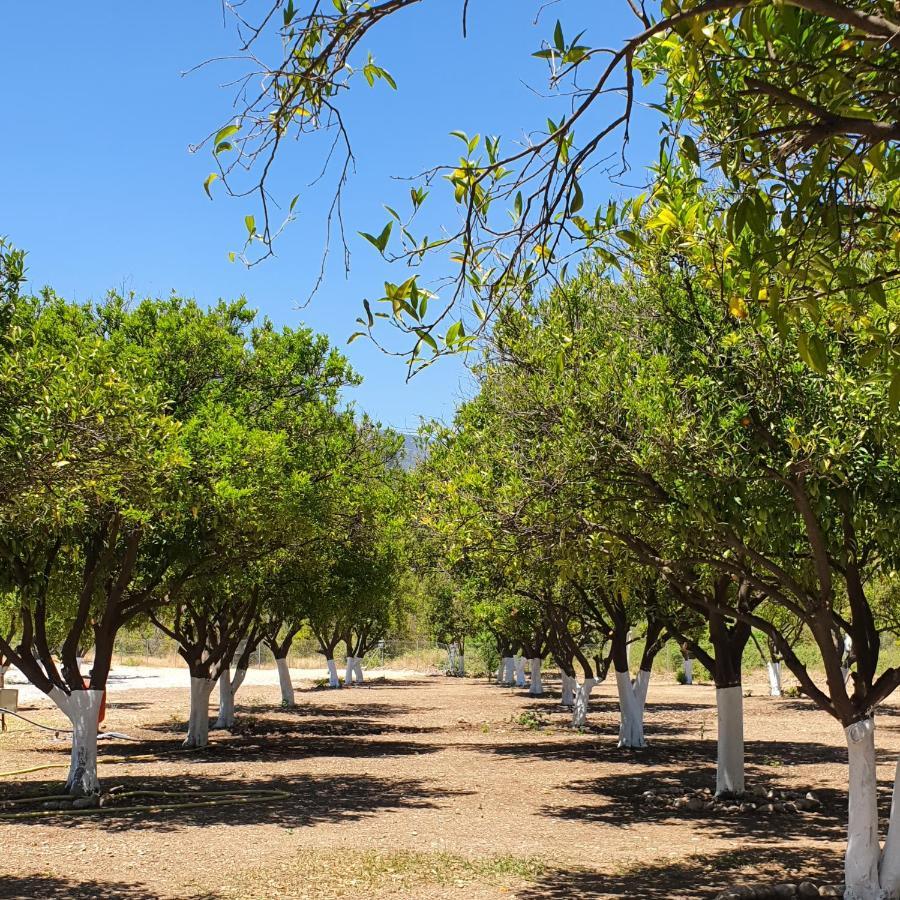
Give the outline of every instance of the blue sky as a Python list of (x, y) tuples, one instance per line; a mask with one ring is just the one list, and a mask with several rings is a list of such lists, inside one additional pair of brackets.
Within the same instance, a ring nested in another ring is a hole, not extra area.
[[(240, 295), (280, 324), (305, 323), (326, 334), (345, 351), (366, 382), (352, 394), (358, 405), (387, 425), (416, 428), (420, 416), (447, 418), (472, 385), (460, 360), (445, 360), (406, 383), (403, 362), (385, 356), (363, 339), (345, 347), (364, 297), (378, 298), (385, 278), (400, 282), (401, 272), (387, 268), (356, 232), (382, 226), (388, 219), (381, 203), (400, 204), (410, 187), (392, 176), (409, 176), (459, 155), (453, 129), (519, 138), (561, 108), (535, 94), (546, 87), (545, 65), (529, 57), (560, 19), (568, 36), (587, 27), (586, 39), (612, 45), (636, 29), (625, 0), (538, 2), (534, 0), (469, 0), (469, 39), (461, 40), (461, 0), (431, 0), (399, 17), (367, 46), (398, 81), (396, 94), (383, 85), (350, 93), (345, 109), (359, 164), (346, 194), (347, 231), (353, 255), (349, 279), (333, 251), (324, 286), (307, 307), (301, 308), (319, 268), (324, 235), (325, 191), (306, 188), (317, 172), (311, 154), (289, 147), (279, 163), (275, 184), (285, 202), (301, 191), (300, 218), (279, 241), (277, 257), (249, 270), (227, 260), (228, 251), (239, 249), (244, 235), (243, 216), (254, 209), (218, 194), (211, 203), (201, 185), (213, 167), (208, 153), (189, 154), (188, 146), (228, 119), (232, 93), (222, 86), (237, 70), (222, 62), (183, 78), (182, 73), (203, 60), (234, 51), (234, 33), (223, 25), (220, 0), (166, 0), (145, 4), (93, 0), (75, 4), (4, 4), (0, 77), (4, 86), (3, 139), (0, 143), (0, 232), (28, 251), (31, 287), (48, 284), (70, 299), (98, 298), (111, 288), (147, 295), (176, 291), (205, 303)], [(629, 157), (639, 183), (641, 167), (656, 154), (656, 126), (650, 114), (638, 114)], [(587, 204), (625, 193), (620, 186), (594, 183)]]

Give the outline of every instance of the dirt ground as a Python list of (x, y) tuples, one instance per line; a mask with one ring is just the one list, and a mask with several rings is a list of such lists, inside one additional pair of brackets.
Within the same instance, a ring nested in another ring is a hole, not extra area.
[[(0, 805), (0, 815), (21, 814), (14, 820), (0, 818), (0, 897), (215, 900), (254, 898), (519, 898), (525, 900), (586, 897), (707, 898), (737, 883), (804, 878), (840, 882), (846, 806), (846, 754), (838, 724), (803, 700), (768, 698), (762, 684), (750, 686), (745, 700), (748, 786), (813, 789), (823, 802), (819, 812), (766, 815), (661, 809), (642, 793), (666, 786), (713, 787), (715, 771), (714, 691), (710, 686), (651, 683), (646, 718), (646, 750), (617, 750), (617, 708), (612, 678), (594, 691), (588, 728), (573, 731), (558, 704), (558, 684), (550, 679), (545, 699), (478, 681), (424, 677), (373, 681), (365, 687), (330, 691), (299, 682), (296, 709), (280, 709), (277, 687), (247, 685), (238, 696), (239, 725), (234, 734), (212, 732), (210, 749), (199, 754), (179, 751), (188, 699), (187, 689), (135, 690), (111, 696), (105, 727), (139, 740), (102, 742), (100, 776), (105, 788), (161, 792), (84, 813), (47, 812), (39, 802)], [(0, 773), (46, 765), (62, 766), (0, 779), (0, 800), (58, 794), (68, 755), (66, 741), (17, 721), (0, 738)], [(885, 816), (900, 739), (898, 709), (890, 706), (879, 718), (880, 775)], [(46, 702), (33, 702), (26, 714), (44, 723), (65, 723)]]

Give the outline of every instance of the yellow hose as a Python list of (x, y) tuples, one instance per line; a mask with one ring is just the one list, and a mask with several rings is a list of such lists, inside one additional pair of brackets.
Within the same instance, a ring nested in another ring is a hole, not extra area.
[(46, 764), (20, 770), (0, 773), (0, 778), (9, 777), (30, 773), (47, 769), (62, 767), (66, 767), (69, 763), (58, 763), (56, 764)]

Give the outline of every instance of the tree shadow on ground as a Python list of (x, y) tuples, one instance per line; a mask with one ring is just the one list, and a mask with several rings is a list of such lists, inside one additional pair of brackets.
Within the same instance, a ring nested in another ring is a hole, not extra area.
[(733, 851), (693, 855), (683, 860), (636, 865), (621, 873), (605, 874), (585, 869), (554, 869), (542, 875), (535, 883), (516, 892), (516, 900), (571, 900), (577, 898), (639, 897), (643, 900), (669, 900), (675, 898), (712, 898), (725, 889), (742, 883), (755, 884), (808, 879), (821, 883), (836, 883), (842, 880), (842, 860), (839, 853), (826, 848), (748, 847)]
[(393, 717), (431, 712), (433, 707), (414, 707), (403, 704), (370, 702), (366, 703), (352, 703), (336, 705), (310, 704), (302, 704), (286, 708), (274, 704), (260, 703), (242, 703), (238, 700), (236, 707), (236, 714), (239, 718), (243, 715), (258, 715), (262, 716), (274, 714), (302, 719), (316, 718), (337, 719), (355, 716), (366, 718)]
[[(411, 679), (391, 678), (384, 675), (363, 681), (360, 685), (355, 684), (351, 686), (345, 685), (339, 689), (317, 684), (310, 687), (295, 688), (295, 693), (318, 693), (327, 691), (344, 690), (353, 692), (366, 690), (395, 689), (422, 687), (433, 683), (433, 679), (423, 678)], [(326, 673), (320, 680), (328, 679)]]
[[(683, 740), (667, 738), (660, 731), (654, 732), (647, 724), (647, 747), (635, 749), (617, 747), (613, 735), (602, 743), (592, 736), (577, 740), (531, 738), (527, 740), (501, 743), (467, 745), (478, 752), (507, 756), (568, 761), (587, 760), (597, 758), (606, 763), (642, 766), (667, 764), (676, 761), (687, 769), (692, 764), (715, 764), (717, 748), (715, 740)], [(846, 749), (815, 742), (783, 741), (746, 741), (745, 754), (748, 765), (767, 766), (819, 765), (825, 763), (847, 764)], [(673, 725), (667, 731), (681, 733)]]
[[(173, 777), (140, 775), (105, 779), (105, 785), (132, 791), (167, 792), (168, 796), (124, 798), (121, 803), (92, 811), (68, 813), (48, 810), (32, 817), (12, 820), (0, 818), (0, 825), (13, 823), (20, 829), (30, 825), (70, 829), (74, 821), (101, 831), (175, 831), (187, 827), (269, 825), (291, 828), (359, 821), (392, 812), (411, 809), (433, 809), (471, 792), (445, 789), (434, 782), (414, 778), (394, 779), (363, 775), (273, 775), (248, 777), (242, 772), (236, 777), (208, 776), (192, 771)], [(40, 809), (41, 798), (59, 793), (59, 782), (41, 782), (27, 795), (36, 802), (16, 804), (16, 811)], [(246, 793), (254, 791), (282, 792), (283, 796), (250, 796), (237, 802), (209, 795), (223, 793)]]
[[(718, 806), (708, 810), (691, 811), (660, 804), (658, 794), (671, 790), (692, 791), (710, 788), (715, 773), (671, 768), (650, 770), (628, 775), (614, 774), (566, 784), (564, 790), (582, 795), (591, 802), (575, 805), (549, 804), (541, 810), (541, 815), (631, 829), (647, 824), (686, 823), (695, 822), (705, 836), (733, 839), (750, 839), (768, 845), (794, 839), (814, 841), (841, 841), (846, 833), (846, 792), (817, 787), (815, 792), (822, 804), (815, 812), (781, 812), (765, 813), (760, 810), (730, 811)], [(748, 770), (748, 786), (779, 787), (762, 774)], [(652, 790), (657, 796), (649, 798), (643, 795)], [(767, 801), (750, 798), (761, 806)]]
[[(4, 900), (83, 900), (160, 900), (160, 895), (144, 885), (92, 880), (79, 881), (59, 876), (35, 875), (0, 876), (0, 897)], [(184, 900), (215, 900), (215, 894), (184, 894)]]

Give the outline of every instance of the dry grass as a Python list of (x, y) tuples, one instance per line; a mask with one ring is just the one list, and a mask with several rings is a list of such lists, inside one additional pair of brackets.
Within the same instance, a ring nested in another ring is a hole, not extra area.
[(495, 887), (511, 891), (539, 877), (545, 870), (545, 864), (537, 857), (519, 857), (511, 855), (474, 859), (451, 853), (406, 851), (381, 853), (374, 851), (316, 851), (304, 850), (276, 868), (245, 870), (239, 879), (225, 889), (222, 896), (239, 900), (267, 900), (274, 897), (287, 897), (299, 900), (329, 900), (348, 897), (436, 897), (436, 889), (452, 888), (466, 896), (466, 889), (475, 885)]

